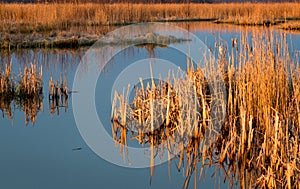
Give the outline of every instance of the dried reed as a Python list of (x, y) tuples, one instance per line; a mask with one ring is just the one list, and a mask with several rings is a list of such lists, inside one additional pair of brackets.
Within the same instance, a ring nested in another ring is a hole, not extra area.
[[(219, 67), (215, 68), (197, 69), (189, 68), (187, 77), (178, 76), (170, 74), (168, 79), (173, 81), (172, 85), (167, 82), (154, 83), (145, 85), (141, 80), (140, 88), (136, 90), (135, 98), (130, 104), (126, 95), (115, 94), (112, 116), (112, 130), (115, 140), (126, 146), (124, 142), (128, 136), (142, 144), (148, 144), (151, 150), (163, 155), (165, 150), (170, 154), (177, 154), (178, 162), (178, 168), (185, 170), (185, 180), (183, 188), (188, 186), (192, 173), (197, 179), (196, 170), (200, 169), (200, 176), (204, 173), (206, 165), (216, 165), (224, 171), (224, 176), (232, 185), (239, 183), (240, 188), (298, 188), (300, 184), (300, 79), (300, 69), (298, 63), (293, 61), (288, 52), (285, 35), (275, 36), (270, 30), (260, 37), (252, 36), (248, 42), (248, 36), (242, 36), (241, 41), (232, 40), (232, 52), (223, 52), (218, 60)], [(213, 95), (218, 93), (218, 80), (224, 81), (227, 94), (226, 98), (221, 99), (226, 105), (226, 119), (220, 120), (221, 126), (219, 130), (210, 129), (214, 123), (214, 114), (222, 104), (214, 106), (223, 95)], [(153, 177), (153, 156), (150, 156), (150, 164), (151, 168), (150, 177)], [(224, 53), (228, 53), (228, 58), (224, 57)], [(122, 133), (120, 141), (118, 133)], [(207, 73), (205, 78), (202, 73)], [(213, 79), (212, 75), (218, 75)]]
[(30, 64), (29, 68), (25, 64), (23, 72), (21, 69), (19, 75), (14, 75), (12, 72), (12, 62), (9, 63), (11, 64), (7, 64), (4, 71), (0, 73), (0, 108), (3, 113), (6, 112), (6, 116), (9, 118), (13, 118), (11, 106), (12, 102), (17, 105), (17, 107), (23, 111), (25, 115), (25, 123), (28, 124), (29, 120), (33, 123), (35, 122), (37, 114), (40, 110), (43, 110), (42, 79), (42, 67), (38, 71), (35, 64)]
[(228, 22), (232, 22), (238, 24), (252, 24), (275, 23), (277, 19), (282, 20), (296, 19), (300, 18), (300, 12), (299, 14), (300, 4), (298, 3), (245, 3), (211, 4), (126, 4), (122, 3), (116, 4), (108, 4), (86, 3), (79, 4), (67, 3), (62, 4), (54, 3), (48, 4), (0, 4), (0, 30), (10, 33), (26, 33), (47, 31), (54, 30), (63, 30), (75, 26), (119, 25), (139, 22), (160, 21), (169, 20), (167, 21), (186, 20), (220, 20)]

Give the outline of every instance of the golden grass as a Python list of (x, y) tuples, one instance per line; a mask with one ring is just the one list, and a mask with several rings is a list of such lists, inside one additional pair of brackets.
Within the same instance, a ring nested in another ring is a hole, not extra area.
[[(24, 112), (25, 116), (25, 120), (26, 126), (30, 121), (34, 124), (37, 117), (37, 113), (41, 110), (43, 111), (43, 94), (42, 71), (42, 67), (39, 69), (36, 68), (36, 64), (30, 64), (30, 66), (24, 65), (23, 73), (21, 70), (19, 75), (15, 75), (12, 71), (12, 62), (10, 62), (0, 74), (0, 109), (4, 115), (5, 112), (6, 117), (12, 119), (13, 117), (12, 109), (15, 104), (19, 109)], [(48, 90), (50, 115), (52, 115), (56, 112), (58, 116), (60, 112), (60, 108), (62, 108), (66, 111), (68, 107), (68, 103), (69, 91), (67, 85), (67, 80), (65, 74), (62, 80), (62, 76), (54, 83), (51, 76), (51, 78), (49, 81), (49, 86)]]
[(30, 67), (25, 66), (23, 71), (20, 70), (20, 75), (14, 75), (12, 71), (12, 62), (10, 62), (0, 74), (0, 108), (3, 113), (5, 112), (7, 118), (13, 118), (12, 111), (12, 102), (21, 110), (25, 113), (25, 123), (28, 124), (29, 120), (33, 123), (35, 122), (36, 118), (38, 112), (43, 109), (42, 80), (42, 69), (38, 70), (37, 69), (35, 64), (31, 64)]
[(1, 31), (5, 31), (11, 33), (25, 33), (47, 31), (56, 29), (61, 30), (76, 26), (107, 25), (124, 24), (140, 22), (158, 21), (165, 20), (198, 19), (214, 19), (231, 21), (237, 23), (260, 24), (268, 21), (272, 22), (277, 19), (300, 18), (300, 3), (241, 3), (219, 4), (97, 4), (93, 3), (79, 4), (74, 4), (70, 3), (64, 4), (55, 4), (0, 4), (0, 25)]
[[(251, 41), (247, 41), (247, 36), (242, 36), (241, 41), (232, 40), (232, 52), (227, 52), (229, 58), (225, 59), (225, 53), (220, 55), (217, 68), (211, 68), (209, 60), (205, 69), (188, 69), (188, 76), (179, 78), (171, 74), (168, 79), (174, 81), (171, 85), (163, 82), (144, 85), (142, 80), (133, 102), (128, 102), (128, 93), (116, 94), (112, 109), (112, 133), (116, 142), (122, 144), (123, 148), (127, 145), (127, 137), (144, 145), (149, 145), (151, 151), (150, 160), (150, 177), (153, 177), (154, 165), (154, 150), (162, 156), (167, 150), (168, 154), (177, 154), (179, 161), (177, 167), (185, 171), (185, 180), (183, 188), (188, 186), (192, 174), (197, 178), (203, 174), (207, 165), (217, 165), (219, 169), (223, 170), (225, 177), (231, 184), (240, 183), (240, 188), (298, 188), (300, 183), (300, 66), (289, 57), (286, 40), (275, 40), (277, 37), (284, 39), (284, 36), (273, 36), (272, 30), (258, 37), (254, 34)], [(226, 119), (215, 120), (214, 113), (222, 113), (220, 107), (225, 104)], [(224, 81), (227, 97), (221, 94), (220, 81)], [(212, 132), (212, 126), (220, 120), (221, 128)], [(202, 73), (207, 73), (205, 78)], [(197, 174), (197, 168), (201, 171)], [(274, 41), (279, 41), (275, 45)]]
[[(24, 66), (24, 71), (20, 70), (20, 74), (16, 77), (12, 72), (12, 62), (9, 63), (11, 64), (7, 64), (4, 71), (0, 73), (0, 95), (7, 96), (5, 97), (12, 96), (16, 96), (20, 98), (30, 98), (34, 97), (34, 96), (42, 93), (42, 69), (41, 67), (38, 71), (35, 64), (30, 64), (30, 67)], [(18, 82), (16, 79), (17, 77), (19, 80)]]

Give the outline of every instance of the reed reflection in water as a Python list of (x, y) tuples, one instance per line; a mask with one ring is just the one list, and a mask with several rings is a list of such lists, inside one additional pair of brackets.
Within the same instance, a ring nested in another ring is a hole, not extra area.
[[(69, 105), (68, 99), (70, 91), (68, 89), (68, 77), (70, 80), (70, 74), (77, 66), (84, 51), (67, 50), (61, 49), (47, 50), (49, 49), (34, 50), (24, 49), (26, 50), (14, 51), (1, 51), (0, 78), (0, 100), (2, 115), (13, 121), (14, 111), (17, 109), (25, 113), (25, 122), (26, 126), (30, 122), (34, 124), (40, 111), (44, 112), (44, 96), (45, 92), (49, 100), (49, 111), (52, 116), (56, 112), (59, 116), (59, 110), (63, 108), (65, 112)], [(56, 93), (55, 94), (47, 89), (47, 87), (43, 87), (45, 83), (51, 83), (50, 81), (54, 82), (52, 86), (55, 86)], [(52, 78), (59, 78), (55, 81), (52, 81)]]

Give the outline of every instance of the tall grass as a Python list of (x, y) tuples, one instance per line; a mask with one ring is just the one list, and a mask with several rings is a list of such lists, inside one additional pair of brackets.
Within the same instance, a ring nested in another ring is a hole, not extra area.
[(165, 20), (196, 19), (209, 19), (230, 20), (239, 23), (261, 24), (266, 21), (273, 21), (276, 19), (300, 18), (300, 3), (254, 3), (210, 4), (120, 4), (98, 4), (94, 3), (78, 4), (67, 3), (61, 4), (53, 3), (55, 4), (0, 4), (0, 27), (2, 31), (13, 33), (20, 32), (24, 33), (46, 31), (58, 29), (60, 30), (76, 26), (107, 25), (125, 24), (137, 22), (144, 22)]
[[(300, 184), (300, 71), (299, 63), (290, 58), (284, 34), (277, 36), (271, 32), (267, 32), (259, 37), (254, 33), (251, 39), (246, 36), (242, 36), (241, 41), (232, 40), (232, 51), (227, 53), (227, 58), (222, 51), (218, 60), (218, 68), (211, 68), (209, 60), (205, 69), (197, 69), (189, 68), (187, 77), (180, 77), (170, 74), (169, 79), (174, 82), (145, 84), (142, 81), (133, 101), (129, 102), (128, 95), (116, 94), (112, 111), (112, 127), (113, 135), (116, 141), (126, 146), (127, 137), (138, 141), (142, 144), (148, 144), (151, 150), (164, 155), (166, 150), (169, 154), (176, 154), (179, 161), (177, 167), (185, 171), (185, 181), (182, 187), (187, 188), (193, 173), (196, 179), (205, 173), (206, 166), (215, 165), (223, 171), (225, 179), (232, 184), (239, 183), (240, 188), (298, 188)], [(223, 109), (226, 114), (225, 119), (215, 120), (215, 113), (221, 115)], [(224, 82), (227, 95), (218, 88), (220, 81)], [(150, 156), (151, 178), (154, 170), (153, 162), (154, 156)], [(221, 125), (219, 131), (212, 127), (219, 121)], [(225, 105), (224, 109), (220, 108)]]
[(12, 62), (10, 62), (0, 74), (0, 108), (2, 112), (6, 114), (6, 117), (11, 118), (13, 117), (12, 110), (12, 104), (16, 105), (20, 109), (24, 112), (25, 116), (25, 122), (27, 125), (30, 120), (33, 124), (35, 122), (38, 112), (43, 109), (43, 101), (42, 88), (43, 90), (42, 81), (42, 68), (37, 69), (35, 64), (32, 64), (28, 67), (24, 66), (23, 72), (21, 69), (19, 75), (15, 75), (12, 71)]
[[(42, 65), (38, 70), (36, 64), (24, 65), (23, 72), (21, 69), (19, 75), (14, 74), (12, 71), (12, 61), (10, 64), (6, 64), (4, 70), (0, 72), (0, 108), (4, 117), (4, 113), (7, 118), (13, 119), (13, 108), (17, 107), (19, 109), (24, 112), (25, 116), (25, 120), (26, 126), (29, 122), (35, 123), (37, 116), (38, 112), (44, 110), (43, 99)], [(58, 116), (62, 107), (65, 112), (68, 108), (68, 99), (70, 92), (67, 86), (67, 80), (66, 75), (61, 74), (60, 78), (56, 82), (52, 80), (52, 77), (50, 78), (49, 83), (48, 94), (49, 106), (50, 114), (52, 115), (56, 112)]]

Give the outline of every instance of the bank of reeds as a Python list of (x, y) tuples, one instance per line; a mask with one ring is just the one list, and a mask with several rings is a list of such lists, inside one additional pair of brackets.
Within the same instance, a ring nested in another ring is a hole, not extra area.
[(144, 145), (149, 146), (151, 152), (150, 157), (150, 178), (154, 173), (154, 157), (158, 155), (175, 154), (179, 161), (177, 167), (185, 171), (185, 181), (182, 188), (187, 187), (193, 174), (196, 180), (205, 173), (206, 166), (217, 165), (219, 170), (223, 170), (225, 179), (232, 185), (239, 183), (240, 188), (299, 188), (300, 184), (300, 65), (291, 59), (284, 36), (273, 36), (272, 31), (260, 37), (253, 36), (249, 42), (246, 35), (239, 41), (232, 39), (232, 52), (228, 52), (228, 57), (226, 58), (223, 51), (218, 60), (218, 68), (211, 68), (208, 60), (206, 69), (189, 69), (186, 77), (177, 77), (171, 74), (166, 82), (145, 84), (142, 80), (131, 103), (128, 99), (128, 92), (115, 95), (112, 111), (112, 133), (116, 142), (122, 144), (121, 153), (128, 144), (128, 139), (135, 140)]
[(42, 4), (1, 4), (0, 6), (0, 30), (9, 34), (18, 33), (24, 33), (41, 32), (55, 30), (64, 30), (73, 27), (83, 26), (116, 25), (120, 25), (132, 23), (156, 21), (208, 20), (217, 20), (239, 24), (249, 24), (254, 25), (268, 23), (275, 24), (278, 20), (283, 21), (291, 19), (300, 19), (300, 3), (249, 3), (203, 4), (134, 4), (128, 3), (108, 4), (86, 3), (78, 4), (72, 3), (60, 4), (56, 3)]
[(20, 71), (19, 75), (15, 75), (12, 71), (12, 63), (6, 65), (5, 69), (0, 73), (0, 108), (4, 115), (4, 112), (8, 118), (12, 118), (12, 106), (16, 106), (24, 112), (25, 116), (25, 122), (27, 125), (30, 120), (34, 124), (38, 112), (43, 109), (42, 80), (42, 69), (37, 69), (35, 64), (30, 64), (30, 66), (24, 66), (24, 69)]

